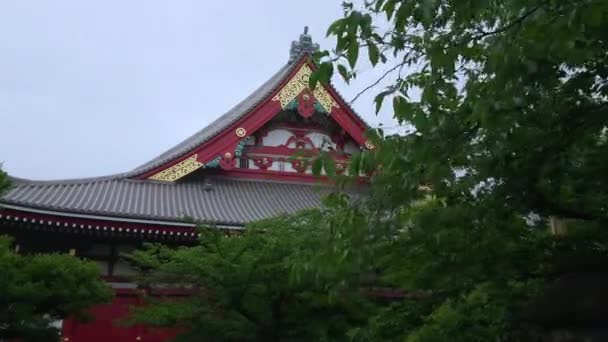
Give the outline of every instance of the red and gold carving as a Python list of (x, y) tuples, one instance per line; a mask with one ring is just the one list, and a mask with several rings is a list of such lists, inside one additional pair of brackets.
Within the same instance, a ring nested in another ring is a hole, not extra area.
[(245, 128), (241, 127), (240, 127), (235, 130), (235, 134), (239, 137), (245, 137), (247, 133)]
[(227, 158), (221, 158), (219, 162), (219, 166), (223, 169), (226, 170), (230, 170), (234, 169), (236, 164), (236, 160), (233, 158), (225, 159)]
[[(309, 79), (312, 71), (308, 64), (304, 64), (290, 80), (279, 92), (279, 93), (272, 98), (273, 101), (279, 101), (282, 109), (284, 108), (300, 94), (304, 89), (308, 89), (310, 92), (309, 83)], [(339, 106), (324, 86), (319, 83), (312, 92), (314, 97), (327, 113), (331, 113), (333, 107), (339, 108)]]
[(291, 163), (292, 167), (299, 173), (305, 173), (307, 169), (308, 165), (308, 160), (302, 159), (295, 159), (291, 161)]
[(205, 165), (197, 160), (197, 154), (195, 154), (190, 157), (176, 164), (153, 175), (149, 177), (149, 179), (165, 181), (175, 181), (196, 170), (204, 166)]
[(313, 115), (315, 110), (314, 105), (315, 99), (309, 89), (305, 88), (298, 96), (298, 113), (305, 118), (307, 118)]
[(309, 137), (303, 136), (293, 136), (289, 138), (288, 139), (283, 146), (287, 147), (291, 147), (292, 143), (296, 149), (304, 149), (308, 148), (310, 149), (314, 148), (314, 146), (313, 142)]
[(265, 170), (269, 168), (272, 164), (273, 162), (273, 158), (269, 157), (259, 157), (261, 158), (256, 158), (253, 160), (254, 164), (255, 165), (260, 169)]
[(345, 171), (347, 166), (346, 162), (338, 161), (336, 164), (336, 172), (337, 174), (341, 174)]

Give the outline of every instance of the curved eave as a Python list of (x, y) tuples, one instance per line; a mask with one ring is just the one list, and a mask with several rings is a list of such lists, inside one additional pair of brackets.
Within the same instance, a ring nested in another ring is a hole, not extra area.
[[(134, 238), (149, 241), (165, 240), (182, 241), (194, 241), (201, 235), (197, 232), (195, 223), (175, 222), (167, 222), (92, 215), (87, 215), (57, 211), (43, 210), (20, 206), (1, 204), (0, 209), (0, 222), (4, 222), (5, 226), (14, 226), (20, 229), (25, 229), (33, 231), (50, 231), (71, 234), (82, 234), (104, 236), (114, 236), (124, 238)], [(216, 228), (229, 231), (240, 231), (244, 227), (229, 225), (215, 225)]]

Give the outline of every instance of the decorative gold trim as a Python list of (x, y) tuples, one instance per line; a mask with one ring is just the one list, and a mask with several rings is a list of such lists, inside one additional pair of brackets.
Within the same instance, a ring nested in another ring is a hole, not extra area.
[(240, 127), (236, 129), (235, 134), (239, 137), (241, 138), (246, 136), (247, 133), (245, 129), (246, 128)]
[(174, 181), (181, 178), (190, 173), (204, 166), (204, 164), (197, 161), (197, 154), (195, 154), (190, 157), (172, 166), (149, 177), (148, 179), (158, 180), (165, 181)]
[(375, 145), (369, 140), (368, 139), (365, 143), (365, 147), (370, 150), (373, 150), (375, 147)]
[[(309, 79), (312, 72), (311, 68), (305, 63), (292, 78), (272, 99), (274, 101), (279, 101), (281, 105), (283, 109), (305, 89), (309, 89)], [(319, 84), (314, 89), (313, 94), (315, 98), (327, 113), (330, 113), (333, 107), (339, 108), (339, 106), (323, 85)]]

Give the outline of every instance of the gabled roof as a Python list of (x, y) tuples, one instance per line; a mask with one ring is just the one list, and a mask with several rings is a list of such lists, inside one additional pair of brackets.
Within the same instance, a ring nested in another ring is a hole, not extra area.
[(250, 135), (271, 119), (300, 95), (308, 91), (330, 117), (332, 117), (358, 144), (371, 147), (362, 135), (369, 127), (365, 122), (349, 105), (330, 84), (319, 84), (312, 92), (308, 87), (308, 78), (316, 68), (311, 58), (312, 53), (318, 49), (305, 29), (304, 34), (300, 35), (299, 41), (292, 41), (289, 62), (260, 87), (244, 100), (206, 127), (157, 157), (126, 174), (127, 177), (173, 181), (199, 168), (203, 168), (209, 162), (217, 159), (227, 152), (233, 154), (236, 146), (243, 137), (238, 134), (239, 129), (244, 134)]

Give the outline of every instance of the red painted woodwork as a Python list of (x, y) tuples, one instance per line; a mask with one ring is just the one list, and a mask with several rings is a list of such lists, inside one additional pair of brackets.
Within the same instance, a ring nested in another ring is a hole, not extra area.
[[(291, 144), (294, 144), (297, 149), (312, 148), (314, 148), (314, 144), (312, 140), (308, 137), (304, 136), (292, 136), (287, 140), (283, 146), (288, 147), (288, 149)], [(309, 146), (311, 147), (307, 147), (307, 145)]]
[(338, 161), (337, 163), (336, 161), (336, 173), (339, 174), (343, 174), (347, 167), (347, 163)]
[(109, 341), (118, 342), (131, 342), (135, 341), (156, 342), (160, 342), (167, 341), (176, 336), (177, 330), (151, 328), (140, 325), (126, 327), (122, 322), (128, 315), (131, 306), (138, 306), (142, 304), (140, 298), (134, 290), (116, 290), (116, 295), (111, 303), (94, 306), (90, 310), (91, 315), (95, 320), (85, 323), (79, 322), (73, 318), (68, 318), (63, 322), (62, 329), (62, 341), (77, 342), (105, 342)]
[(222, 169), (227, 170), (231, 170), (235, 168), (236, 162), (231, 152), (225, 152), (225, 153), (220, 160), (219, 164)]
[[(313, 183), (332, 184), (334, 181), (326, 176), (314, 176), (311, 174), (305, 174), (294, 172), (284, 172), (272, 170), (244, 169), (236, 168), (234, 170), (228, 171), (215, 171), (215, 174), (229, 177), (251, 179), (279, 181), (307, 183)], [(370, 180), (368, 177), (358, 177), (358, 184), (369, 184)]]
[(298, 113), (305, 118), (307, 118), (313, 115), (315, 111), (314, 105), (315, 99), (312, 93), (309, 89), (305, 89), (297, 96), (298, 100)]
[(342, 132), (338, 133), (335, 133), (330, 137), (333, 143), (334, 142), (335, 143), (338, 150), (343, 150), (346, 143), (346, 138), (344, 134), (346, 132)]
[(298, 134), (303, 135), (314, 132), (322, 133), (326, 133), (326, 128), (318, 124), (313, 122), (309, 122), (300, 124), (296, 124), (287, 122), (279, 122), (271, 124), (268, 128), (268, 130), (280, 129), (284, 129), (290, 131), (295, 134), (298, 135)]
[(259, 169), (264, 170), (268, 169), (268, 167), (270, 167), (274, 161), (273, 158), (269, 157), (261, 157), (253, 159), (254, 163)]
[[(244, 152), (244, 156), (250, 156), (255, 157), (264, 155), (275, 156), (281, 156), (287, 158), (294, 156), (312, 157), (317, 155), (321, 152), (318, 148), (314, 148), (310, 149), (306, 148), (291, 148), (284, 146), (261, 146), (257, 147), (247, 147)], [(350, 156), (342, 152), (332, 151), (328, 151), (328, 154), (332, 156), (334, 159), (346, 161)]]
[[(250, 112), (213, 138), (197, 147), (183, 156), (143, 174), (139, 175), (137, 179), (145, 179), (188, 158), (196, 153), (198, 162), (207, 163), (218, 156), (226, 153), (226, 146), (235, 146), (242, 139), (235, 134), (236, 129), (242, 127), (250, 134), (254, 133), (281, 111), (280, 103), (271, 99), (295, 74), (306, 62), (314, 71), (316, 68), (309, 58), (305, 57), (298, 64), (288, 76), (281, 82), (280, 86), (261, 103), (254, 108)], [(333, 107), (330, 116), (360, 145), (364, 145), (365, 141), (364, 132), (367, 128), (364, 122), (355, 115), (331, 86), (327, 86), (326, 88), (339, 105), (339, 107)], [(229, 170), (231, 165), (223, 165), (228, 167)]]
[(26, 222), (35, 224), (39, 224), (60, 230), (73, 230), (78, 232), (87, 233), (97, 232), (102, 233), (110, 233), (122, 235), (135, 235), (154, 238), (167, 237), (180, 238), (190, 240), (197, 239), (194, 227), (171, 226), (170, 223), (159, 225), (103, 220), (76, 218), (64, 216), (34, 213), (27, 212), (9, 209), (0, 209), (0, 213), (5, 219), (10, 220), (18, 217), (20, 222)]
[(354, 121), (352, 119), (353, 114), (346, 111), (343, 107), (337, 108), (334, 107), (331, 114), (332, 118), (351, 136), (356, 143), (360, 145), (364, 145), (367, 139), (364, 137), (365, 129), (363, 129)]
[(293, 167), (299, 173), (305, 173), (308, 167), (309, 162), (307, 160), (299, 159), (295, 159), (291, 161), (292, 168)]

